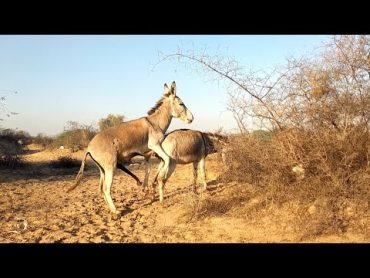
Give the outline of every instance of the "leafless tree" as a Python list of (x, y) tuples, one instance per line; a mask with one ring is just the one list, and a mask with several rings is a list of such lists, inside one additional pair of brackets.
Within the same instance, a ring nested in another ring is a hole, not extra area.
[(5, 103), (6, 101), (7, 96), (10, 94), (15, 94), (19, 93), (17, 91), (13, 91), (9, 90), (0, 89), (0, 121), (4, 121), (4, 118), (1, 117), (1, 115), (5, 115), (7, 117), (11, 117), (11, 115), (17, 115), (18, 113), (10, 111), (6, 105)]
[(271, 72), (254, 71), (244, 72), (243, 68), (234, 57), (224, 57), (219, 55), (211, 56), (204, 51), (196, 52), (193, 50), (185, 52), (179, 49), (176, 53), (161, 56), (159, 63), (167, 60), (176, 59), (180, 62), (190, 63), (190, 67), (195, 70), (198, 65), (208, 73), (214, 75), (216, 80), (225, 80), (230, 82), (228, 88), (229, 100), (227, 109), (232, 112), (240, 131), (244, 134), (248, 129), (247, 123), (249, 118), (258, 119), (261, 126), (271, 129), (277, 128), (281, 129), (283, 126), (281, 120), (281, 111), (274, 105), (274, 101), (279, 91), (279, 85), (286, 76), (288, 71), (281, 71), (276, 69)]
[(206, 74), (210, 74), (218, 80), (225, 80), (229, 82), (228, 91), (229, 98), (228, 109), (232, 112), (240, 131), (244, 133), (248, 130), (248, 123), (251, 119), (258, 123), (260, 127), (270, 130), (281, 129), (292, 127), (317, 128), (317, 126), (346, 130), (352, 123), (368, 123), (370, 114), (369, 81), (370, 71), (369, 36), (334, 36), (324, 48), (324, 52), (311, 58), (290, 58), (285, 67), (275, 68), (268, 72), (264, 71), (251, 71), (246, 72), (235, 58), (218, 55), (211, 56), (205, 51), (186, 51), (179, 49), (174, 53), (160, 56), (160, 62), (176, 59), (192, 69), (203, 69)]

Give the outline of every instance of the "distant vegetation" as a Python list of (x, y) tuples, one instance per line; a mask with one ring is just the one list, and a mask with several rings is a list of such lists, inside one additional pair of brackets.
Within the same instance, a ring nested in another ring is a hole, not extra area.
[(99, 130), (102, 131), (108, 128), (117, 126), (118, 125), (124, 121), (124, 116), (122, 115), (116, 115), (110, 114), (105, 118), (100, 119), (98, 124), (99, 126)]
[(27, 144), (31, 143), (32, 139), (32, 138), (29, 133), (22, 130), (4, 129), (0, 129), (0, 140), (5, 140), (11, 142), (17, 142), (17, 144), (20, 143)]
[(20, 130), (4, 129), (0, 129), (0, 167), (14, 168), (18, 167), (22, 165), (22, 161), (19, 155), (21, 153), (23, 144), (29, 144), (32, 140), (31, 136), (26, 132)]
[[(14, 168), (22, 164), (21, 159), (19, 155), (23, 152), (27, 145), (32, 144), (37, 144), (46, 149), (56, 149), (61, 147), (72, 150), (74, 152), (86, 148), (88, 144), (98, 131), (93, 125), (81, 124), (75, 121), (68, 121), (65, 126), (63, 131), (59, 134), (53, 137), (40, 133), (36, 136), (31, 136), (29, 133), (22, 130), (6, 129), (0, 129), (0, 166)], [(100, 132), (110, 127), (114, 127), (123, 122), (125, 116), (109, 114), (107, 117), (100, 119), (98, 123)], [(76, 166), (78, 163), (67, 158), (62, 158), (52, 166), (68, 168)]]
[(32, 138), (32, 143), (38, 144), (42, 146), (44, 148), (51, 145), (53, 141), (53, 138), (44, 134), (40, 133), (38, 135)]
[(61, 146), (71, 149), (74, 151), (77, 151), (86, 147), (92, 138), (93, 138), (97, 131), (92, 125), (83, 125), (77, 122), (73, 121), (69, 121), (66, 125), (64, 131), (55, 137), (49, 147), (57, 148)]
[(58, 160), (52, 161), (51, 163), (51, 167), (54, 168), (79, 168), (81, 164), (81, 161), (79, 160), (74, 159), (70, 157), (62, 156), (63, 157), (59, 157)]

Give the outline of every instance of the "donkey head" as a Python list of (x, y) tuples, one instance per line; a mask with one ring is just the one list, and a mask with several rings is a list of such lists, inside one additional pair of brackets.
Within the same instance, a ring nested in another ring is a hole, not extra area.
[(227, 136), (222, 135), (218, 133), (213, 133), (207, 132), (209, 133), (202, 133), (206, 136), (204, 136), (206, 144), (207, 151), (209, 154), (212, 153), (223, 153), (227, 149), (229, 144), (229, 140)]
[(194, 118), (191, 112), (186, 106), (181, 99), (177, 96), (176, 95), (176, 85), (175, 81), (173, 81), (170, 89), (165, 83), (164, 87), (164, 95), (169, 101), (171, 108), (171, 115), (176, 118), (178, 118), (185, 122), (189, 124), (190, 123), (192, 122)]

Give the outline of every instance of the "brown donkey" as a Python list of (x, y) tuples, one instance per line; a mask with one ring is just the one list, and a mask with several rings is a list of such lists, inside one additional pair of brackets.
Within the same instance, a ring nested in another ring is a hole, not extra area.
[[(166, 83), (164, 86), (164, 95), (148, 113), (149, 116), (122, 123), (116, 127), (107, 129), (97, 134), (91, 141), (88, 146), (74, 185), (68, 189), (68, 192), (72, 190), (78, 185), (82, 178), (85, 162), (88, 154), (100, 169), (100, 180), (99, 184), (100, 190), (111, 212), (117, 215), (117, 210), (113, 202), (110, 194), (114, 173), (117, 166), (127, 173), (129, 172), (124, 165), (129, 163), (134, 156), (139, 155), (144, 155), (152, 151), (156, 153), (163, 161), (163, 166), (160, 174), (167, 178), (169, 170), (170, 158), (162, 149), (161, 144), (164, 138), (164, 134), (168, 128), (173, 117), (178, 118), (189, 124), (193, 121), (193, 116), (182, 101), (176, 94), (176, 84), (174, 81), (169, 89)], [(151, 164), (147, 163), (144, 185), (146, 187)]]

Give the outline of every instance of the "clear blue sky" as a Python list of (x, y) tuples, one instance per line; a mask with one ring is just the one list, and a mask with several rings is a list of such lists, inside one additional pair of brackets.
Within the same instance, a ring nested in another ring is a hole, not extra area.
[[(34, 36), (2, 35), (0, 38), (0, 96), (5, 96), (8, 110), (20, 113), (9, 118), (3, 115), (4, 121), (0, 123), (3, 128), (16, 128), (27, 131), (32, 135), (40, 133), (54, 135), (62, 131), (67, 121), (71, 120), (86, 124), (96, 124), (99, 119), (111, 113), (124, 115), (127, 120), (145, 116), (148, 111), (162, 95), (164, 83), (170, 83), (175, 80), (178, 87), (178, 94), (193, 113), (195, 118), (193, 123), (188, 125), (177, 119), (173, 120), (170, 129), (181, 128), (188, 128), (212, 131), (221, 127), (228, 132), (237, 129), (230, 112), (226, 112), (227, 97), (224, 86), (210, 80), (209, 76), (186, 69), (183, 65), (172, 62), (161, 63), (152, 71), (152, 65), (158, 61), (158, 51), (168, 54), (175, 52), (178, 46), (187, 49), (207, 47), (212, 54), (216, 52), (226, 55), (235, 56), (245, 68), (263, 69), (284, 63), (286, 56), (299, 55), (316, 48), (329, 38), (325, 36), (271, 35), (216, 35), (120, 35), (110, 36), (104, 35)], [(15, 90), (18, 94), (8, 93), (2, 90)]]

